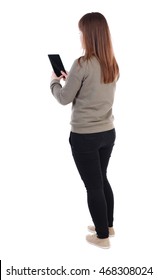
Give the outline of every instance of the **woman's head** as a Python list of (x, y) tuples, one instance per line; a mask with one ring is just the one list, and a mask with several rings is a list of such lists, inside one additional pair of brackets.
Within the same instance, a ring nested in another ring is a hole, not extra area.
[(85, 14), (80, 20), (78, 24), (79, 26), (79, 28), (82, 33), (83, 39), (83, 43), (85, 50), (88, 54), (89, 55), (93, 54), (97, 54), (98, 50), (99, 47), (100, 49), (102, 45), (109, 43), (110, 35), (109, 28), (106, 20), (104, 16), (101, 14), (97, 12), (93, 12), (91, 13)]
[(103, 82), (110, 82), (114, 80), (118, 74), (119, 72), (117, 63), (114, 56), (110, 32), (106, 18), (100, 13), (96, 12), (91, 12), (93, 13), (88, 13), (83, 16), (79, 21), (78, 25), (81, 32), (81, 36), (82, 45), (85, 51), (85, 55), (84, 56), (87, 60), (94, 56), (97, 58), (100, 63), (102, 71), (102, 78)]

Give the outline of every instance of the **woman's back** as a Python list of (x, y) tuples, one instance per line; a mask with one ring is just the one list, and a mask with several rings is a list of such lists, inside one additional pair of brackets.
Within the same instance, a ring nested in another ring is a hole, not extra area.
[(78, 65), (78, 61), (75, 61), (72, 67), (70, 75), (70, 79), (67, 85), (68, 86), (74, 82), (74, 84), (76, 80), (74, 76), (78, 76), (82, 83), (81, 87), (73, 102), (72, 113), (72, 117), (71, 121), (72, 131), (79, 133), (88, 133), (105, 131), (113, 128), (113, 122), (112, 107), (114, 99), (114, 95), (116, 86), (116, 81), (106, 84), (101, 81), (101, 72), (100, 65), (98, 61), (95, 57), (93, 57), (87, 61), (80, 60), (80, 64), (82, 65)]

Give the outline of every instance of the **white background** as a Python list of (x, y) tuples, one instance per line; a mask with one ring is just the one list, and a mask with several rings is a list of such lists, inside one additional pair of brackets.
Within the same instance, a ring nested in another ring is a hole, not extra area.
[[(145, 279), (156, 279), (157, 273), (158, 246), (157, 237), (158, 233), (157, 218), (158, 209), (157, 198), (157, 190), (158, 184), (157, 175), (158, 153), (157, 144), (158, 140), (157, 127), (157, 98), (158, 90), (157, 79), (158, 51), (157, 29), (158, 23), (156, 1), (134, 1), (118, 0), (102, 1), (53, 1), (48, 0), (42, 1), (13, 1), (5, 0), (0, 2), (0, 172), (0, 258), (2, 262), (3, 279), (20, 279), (15, 277), (5, 276), (5, 269), (12, 265), (16, 268), (21, 268), (29, 266), (33, 268), (44, 268), (48, 266), (58, 268), (62, 265), (66, 268), (86, 268), (99, 270), (102, 266), (106, 267), (110, 266), (152, 266), (155, 274), (146, 276)], [(63, 106), (58, 104), (51, 94), (49, 86), (52, 69), (47, 56), (48, 53), (59, 53), (68, 72), (74, 60), (82, 54), (77, 23), (81, 16), (91, 11), (97, 11), (103, 13), (107, 19), (111, 31), (114, 49), (120, 68), (120, 78), (117, 87), (114, 110), (117, 139), (109, 167), (109, 179), (113, 188), (115, 197), (115, 223), (116, 237), (111, 240), (111, 250), (102, 250), (86, 243), (87, 225), (92, 224), (86, 201), (86, 191), (75, 167), (68, 141), (70, 126), (71, 105)], [(90, 279), (104, 279), (104, 275), (92, 274)], [(87, 279), (89, 276), (75, 276), (71, 279)], [(37, 279), (52, 279), (45, 276)], [(28, 279), (35, 279), (31, 275)], [(138, 275), (131, 278), (138, 279)]]

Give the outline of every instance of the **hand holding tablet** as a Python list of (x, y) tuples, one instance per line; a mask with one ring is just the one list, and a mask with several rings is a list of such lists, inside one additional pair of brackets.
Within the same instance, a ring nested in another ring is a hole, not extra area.
[(57, 77), (60, 77), (61, 75), (65, 76), (66, 79), (67, 73), (64, 67), (61, 59), (59, 54), (49, 54), (48, 56), (53, 69)]

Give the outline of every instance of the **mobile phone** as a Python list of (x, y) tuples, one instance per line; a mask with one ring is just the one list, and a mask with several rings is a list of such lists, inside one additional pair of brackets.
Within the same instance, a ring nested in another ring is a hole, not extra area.
[(65, 72), (66, 74), (66, 71), (63, 64), (59, 54), (49, 54), (48, 56), (53, 69), (57, 77), (61, 76), (61, 71)]

